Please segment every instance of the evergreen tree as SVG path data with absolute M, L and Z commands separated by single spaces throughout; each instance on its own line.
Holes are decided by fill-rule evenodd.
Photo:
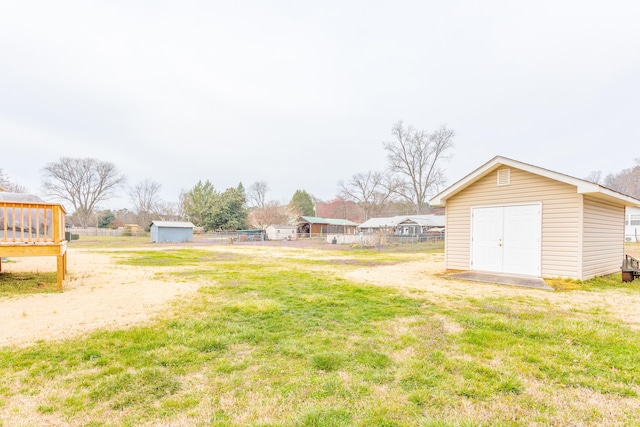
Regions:
M 115 213 L 110 210 L 104 210 L 98 213 L 97 222 L 97 228 L 114 228 L 113 223 L 116 219 Z
M 247 220 L 246 197 L 241 184 L 236 188 L 228 188 L 224 193 L 220 194 L 212 212 L 209 226 L 213 229 L 219 229 L 232 230 L 245 229 L 247 226 Z
M 297 190 L 294 194 L 289 204 L 291 210 L 297 214 L 297 216 L 314 216 L 315 214 L 314 203 L 311 196 L 304 190 Z
M 210 227 L 212 212 L 217 201 L 218 195 L 213 185 L 207 180 L 203 184 L 201 180 L 184 196 L 184 211 L 186 219 L 198 227 L 203 227 L 207 230 L 215 229 Z

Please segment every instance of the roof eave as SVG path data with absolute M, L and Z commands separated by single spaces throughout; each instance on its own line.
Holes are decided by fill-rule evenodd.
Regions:
M 622 204 L 626 207 L 636 207 L 640 206 L 640 200 L 634 198 L 608 189 L 603 187 L 597 186 L 599 187 L 598 191 L 585 191 L 584 189 L 578 188 L 578 193 L 618 204 Z

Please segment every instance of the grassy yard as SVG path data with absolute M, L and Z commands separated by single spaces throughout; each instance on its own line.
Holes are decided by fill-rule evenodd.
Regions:
M 16 295 L 34 293 L 40 293 L 59 292 L 57 285 L 57 276 L 55 272 L 51 272 L 43 273 L 37 272 L 35 273 L 0 273 L 0 297 L 9 297 Z
M 0 348 L 0 425 L 153 426 L 157 425 L 250 426 L 430 426 L 640 425 L 640 332 L 622 324 L 600 310 L 558 307 L 543 298 L 518 295 L 481 297 L 456 294 L 435 299 L 428 292 L 359 284 L 340 278 L 339 271 L 415 261 L 425 256 L 418 252 L 380 253 L 376 251 L 315 251 L 319 255 L 306 260 L 299 255 L 305 250 L 291 250 L 286 258 L 261 257 L 238 250 L 213 252 L 197 248 L 155 250 L 131 249 L 118 252 L 118 264 L 135 266 L 173 266 L 175 270 L 158 272 L 157 281 L 200 281 L 204 285 L 195 296 L 180 302 L 152 323 L 123 330 L 97 332 L 61 343 L 43 343 L 23 349 Z M 606 298 L 608 292 L 640 293 L 638 284 L 620 284 L 619 278 L 579 282 L 560 282 L 561 292 L 592 292 Z M 24 424 L 3 424 L 2 413 L 12 414 Z

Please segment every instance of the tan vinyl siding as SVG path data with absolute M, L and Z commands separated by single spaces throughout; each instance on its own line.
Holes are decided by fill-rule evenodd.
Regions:
M 582 281 L 597 276 L 609 274 L 620 271 L 620 267 L 624 253 L 624 225 L 625 211 L 623 206 L 608 203 L 589 197 L 584 197 L 583 263 Z
M 510 185 L 497 186 L 497 170 L 493 171 L 450 198 L 446 202 L 447 223 L 446 228 L 446 269 L 468 270 L 470 266 L 471 207 L 492 206 L 527 203 L 542 203 L 542 259 L 541 270 L 542 276 L 551 277 L 561 276 L 568 277 L 578 277 L 578 262 L 580 235 L 579 213 L 582 196 L 577 194 L 577 187 L 517 169 L 511 168 Z

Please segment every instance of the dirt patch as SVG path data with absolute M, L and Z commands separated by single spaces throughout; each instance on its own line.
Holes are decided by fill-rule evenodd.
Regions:
M 153 280 L 154 274 L 159 271 L 172 271 L 166 267 L 134 267 L 115 264 L 109 254 L 81 251 L 69 249 L 68 280 L 64 281 L 64 293 L 22 295 L 0 299 L 0 317 L 5 325 L 0 330 L 0 346 L 12 345 L 25 346 L 41 340 L 58 340 L 105 328 L 114 329 L 142 323 L 164 308 L 169 301 L 179 296 L 194 292 L 200 287 L 199 283 L 181 283 Z M 4 272 L 56 271 L 56 257 L 32 257 L 28 258 L 16 258 L 2 266 Z
M 374 267 L 367 267 L 342 273 L 343 277 L 355 281 L 404 289 L 408 291 L 417 290 L 424 291 L 431 299 L 445 304 L 457 299 L 497 297 L 521 298 L 525 301 L 532 298 L 546 302 L 558 309 L 574 312 L 592 312 L 599 311 L 610 315 L 619 321 L 635 329 L 640 329 L 640 295 L 632 294 L 625 290 L 610 290 L 594 292 L 582 291 L 557 292 L 486 283 L 448 279 L 442 276 L 444 269 L 443 254 L 434 254 L 426 257 L 424 261 Z
M 327 260 L 330 263 L 336 265 L 345 265 L 368 266 L 377 266 L 397 264 L 399 261 L 394 262 L 392 261 L 367 261 L 352 259 L 334 259 L 336 258 Z

